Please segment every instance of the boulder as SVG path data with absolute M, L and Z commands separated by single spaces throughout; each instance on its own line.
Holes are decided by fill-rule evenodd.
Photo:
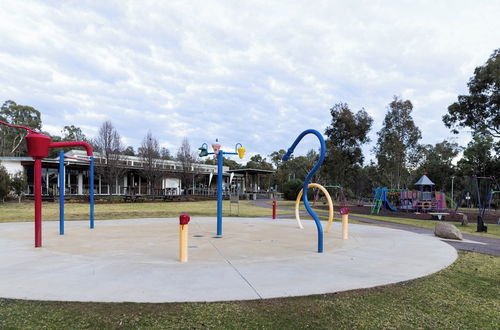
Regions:
M 434 232 L 436 236 L 443 238 L 461 240 L 463 239 L 461 231 L 454 225 L 449 223 L 441 222 L 436 223 L 436 224 Z

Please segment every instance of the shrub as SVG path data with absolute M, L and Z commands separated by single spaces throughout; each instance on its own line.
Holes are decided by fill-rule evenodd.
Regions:
M 5 199 L 5 197 L 9 194 L 10 188 L 10 176 L 9 174 L 3 165 L 0 165 L 0 200 L 2 203 Z

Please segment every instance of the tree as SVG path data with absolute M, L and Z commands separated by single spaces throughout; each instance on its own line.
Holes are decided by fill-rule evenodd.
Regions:
M 186 193 L 187 193 L 188 181 L 190 178 L 194 179 L 193 169 L 192 168 L 193 164 L 196 160 L 196 155 L 191 149 L 190 144 L 187 138 L 188 137 L 184 137 L 182 141 L 181 146 L 178 151 L 176 157 L 177 161 L 182 162 L 182 170 L 181 177 L 184 187 Z
M 120 136 L 119 134 L 110 121 L 105 121 L 99 129 L 98 136 L 93 140 L 94 149 L 100 153 L 99 161 L 96 164 L 96 172 L 104 178 L 109 187 L 108 192 L 110 196 L 112 192 L 112 188 L 116 183 L 119 177 L 123 176 L 124 170 L 120 165 L 121 155 L 123 151 L 123 147 Z
M 123 155 L 130 156 L 134 156 L 136 155 L 133 146 L 129 146 L 123 151 Z
M 452 128 L 452 132 L 456 134 L 458 133 L 457 127 L 468 127 L 472 129 L 474 134 L 481 134 L 490 135 L 496 138 L 500 138 L 500 49 L 496 49 L 484 65 L 476 68 L 474 72 L 474 76 L 468 82 L 469 95 L 458 95 L 458 101 L 448 107 L 448 114 L 443 116 L 443 121 L 448 128 Z
M 87 138 L 80 128 L 73 125 L 69 125 L 71 126 L 64 126 L 63 130 L 61 131 L 62 135 L 62 141 L 87 141 Z
M 10 188 L 10 177 L 7 171 L 4 166 L 0 164 L 0 201 L 4 202 L 5 201 L 5 197 L 9 194 Z
M 228 167 L 232 170 L 235 169 L 239 169 L 243 167 L 242 165 L 235 161 L 227 157 L 224 157 L 223 160 L 223 166 L 227 166 Z M 208 165 L 217 165 L 218 161 L 217 160 L 217 156 L 214 155 L 213 157 L 210 157 L 205 160 L 204 163 Z
M 245 166 L 247 168 L 259 169 L 266 170 L 272 170 L 273 166 L 269 163 L 267 162 L 266 158 L 264 158 L 259 154 L 255 154 L 257 155 L 252 156 Z
M 14 101 L 8 100 L 2 106 L 0 110 L 0 120 L 12 124 L 26 126 L 35 130 L 41 130 L 41 115 L 39 111 L 30 106 L 18 105 Z M 0 125 L 0 156 L 22 156 L 26 154 L 26 145 L 23 141 L 27 133 L 26 130 L 7 127 Z
M 463 175 L 472 176 L 496 176 L 500 171 L 500 157 L 492 153 L 494 146 L 494 141 L 492 136 L 488 135 L 482 135 L 478 134 L 472 137 L 474 138 L 469 143 L 467 147 L 464 151 L 462 159 L 460 159 L 457 165 Z
M 458 155 L 461 149 L 457 143 L 451 143 L 447 141 L 443 141 L 434 145 L 428 145 L 423 148 L 422 158 L 424 159 L 418 170 L 416 171 L 414 179 L 415 182 L 425 172 L 429 173 L 429 176 L 435 184 L 435 189 L 440 190 L 446 190 L 451 189 L 451 178 L 456 172 L 455 167 L 452 162 Z
M 278 151 L 275 151 L 269 155 L 271 162 L 276 170 L 272 177 L 271 181 L 273 186 L 277 186 L 277 190 L 283 192 L 283 188 L 285 183 L 289 180 L 289 171 L 287 166 L 288 162 L 283 162 L 282 159 L 286 152 L 283 148 Z
M 157 162 L 160 157 L 160 152 L 159 143 L 157 139 L 152 135 L 151 131 L 148 131 L 142 142 L 141 146 L 139 149 L 139 156 L 141 157 L 143 165 L 141 172 L 142 176 L 147 179 L 148 185 L 148 194 L 154 194 L 154 189 L 157 181 L 160 176 L 160 168 L 157 167 Z
M 337 103 L 330 110 L 331 118 L 331 124 L 326 128 L 325 133 L 327 136 L 327 152 L 325 162 L 322 171 L 329 179 L 329 183 L 338 184 L 345 186 L 351 186 L 356 180 L 356 174 L 363 164 L 364 158 L 361 147 L 370 141 L 368 134 L 372 126 L 373 120 L 363 108 L 356 113 L 352 112 L 347 103 Z
M 298 194 L 303 187 L 304 182 L 295 178 L 284 183 L 283 187 L 283 191 L 284 197 L 287 200 L 294 200 L 296 199 Z M 309 189 L 308 192 L 310 191 Z
M 410 167 L 415 167 L 418 160 L 421 149 L 418 142 L 421 138 L 421 132 L 415 124 L 411 115 L 413 108 L 411 101 L 399 99 L 395 96 L 393 100 L 389 105 L 381 130 L 377 133 L 378 137 L 377 144 L 374 150 L 376 154 L 378 165 L 385 174 L 385 183 L 393 187 L 400 188 L 402 185 L 407 186 L 410 175 Z
M 173 158 L 168 148 L 162 147 L 160 151 L 160 158 L 164 160 L 173 160 Z
M 50 136 L 52 142 L 76 141 L 81 141 L 88 142 L 88 140 L 80 128 L 73 125 L 68 126 L 64 126 L 63 130 L 61 130 L 61 136 L 54 135 L 47 132 L 41 132 L 44 134 Z M 57 158 L 61 149 L 49 149 L 49 158 Z M 63 148 L 62 151 L 67 152 L 74 148 L 68 147 L 70 148 Z
M 13 175 L 10 182 L 10 186 L 11 190 L 15 192 L 18 198 L 18 202 L 21 203 L 22 197 L 28 185 L 27 181 L 28 180 L 23 170 L 19 171 Z

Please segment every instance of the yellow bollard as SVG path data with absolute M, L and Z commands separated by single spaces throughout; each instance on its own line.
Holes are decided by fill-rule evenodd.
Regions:
M 188 214 L 181 214 L 179 219 L 180 221 L 179 233 L 180 235 L 180 250 L 179 254 L 180 262 L 187 262 L 188 260 L 188 224 L 190 220 L 190 218 Z
M 340 209 L 342 224 L 342 238 L 343 240 L 347 240 L 348 238 L 348 209 L 344 207 Z

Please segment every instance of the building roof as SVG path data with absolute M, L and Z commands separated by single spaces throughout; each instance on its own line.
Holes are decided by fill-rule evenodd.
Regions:
M 425 174 L 414 184 L 417 185 L 435 185 Z
M 238 173 L 245 174 L 245 173 L 252 174 L 272 174 L 276 171 L 272 170 L 255 169 L 251 168 L 244 168 L 240 169 L 228 170 L 228 172 Z
M 25 161 L 33 161 L 33 158 L 31 157 L 12 157 L 8 156 L 10 157 L 0 157 L 0 161 L 18 161 L 16 162 Z

